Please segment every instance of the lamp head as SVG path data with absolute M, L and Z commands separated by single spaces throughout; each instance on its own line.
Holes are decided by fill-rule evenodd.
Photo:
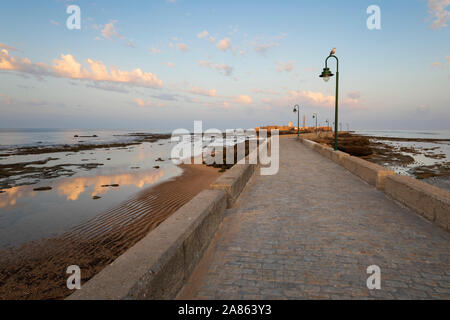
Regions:
M 334 75 L 330 70 L 329 68 L 324 68 L 322 74 L 318 77 L 324 78 L 322 79 L 326 82 L 328 82 L 330 78 L 334 76 Z

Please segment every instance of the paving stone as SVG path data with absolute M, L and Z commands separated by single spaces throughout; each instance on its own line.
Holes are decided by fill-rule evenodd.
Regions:
M 187 298 L 198 299 L 403 299 L 450 299 L 450 234 L 422 218 L 416 213 L 399 205 L 345 169 L 290 137 L 280 139 L 280 169 L 278 174 L 273 176 L 261 176 L 256 172 L 233 208 L 229 210 L 217 236 L 209 248 L 209 260 L 205 260 L 201 269 L 195 271 L 195 288 Z M 381 269 L 381 290 L 368 290 L 366 284 L 367 266 L 378 265 Z

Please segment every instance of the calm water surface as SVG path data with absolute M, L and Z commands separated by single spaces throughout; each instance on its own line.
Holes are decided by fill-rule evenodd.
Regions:
M 127 199 L 139 191 L 180 175 L 183 171 L 169 160 L 171 150 L 174 144 L 167 139 L 154 143 L 144 143 L 140 145 L 108 149 L 104 148 L 74 153 L 63 152 L 34 155 L 11 156 L 0 159 L 0 164 L 25 162 L 55 158 L 44 165 L 32 165 L 36 167 L 51 167 L 62 164 L 66 168 L 76 172 L 71 176 L 64 176 L 48 179 L 16 176 L 16 182 L 33 183 L 32 185 L 23 185 L 1 190 L 0 197 L 0 249 L 47 237 L 63 232 L 84 222 Z M 73 144 L 73 135 L 98 135 L 97 141 L 101 143 L 115 141 L 123 141 L 124 137 L 115 137 L 128 132 L 89 132 L 71 131 L 33 132 L 29 135 L 25 132 L 8 133 L 4 131 L 0 133 L 0 140 L 4 149 L 12 146 L 35 145 L 39 141 L 46 142 L 38 145 Z M 91 163 L 103 164 L 93 169 L 87 169 L 76 166 Z M 33 191 L 39 187 L 52 187 L 51 191 Z M 161 157 L 163 162 L 155 161 Z

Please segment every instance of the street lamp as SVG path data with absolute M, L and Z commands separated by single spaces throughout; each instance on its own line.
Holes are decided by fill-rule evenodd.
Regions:
M 318 117 L 317 113 L 314 113 L 313 115 L 313 119 L 317 120 L 316 121 L 316 134 L 317 132 L 318 123 L 317 125 L 318 122 Z
M 299 126 L 300 118 L 300 109 L 299 111 L 300 106 L 299 105 L 295 105 L 294 108 L 293 112 L 298 114 L 298 124 L 297 128 L 298 128 L 297 133 L 298 139 L 300 135 L 300 124 Z
M 327 127 L 327 131 L 329 127 L 329 121 L 330 120 L 326 119 Z
M 332 57 L 336 59 L 337 64 L 336 81 L 336 85 L 335 106 L 335 133 L 334 150 L 337 151 L 338 149 L 338 102 L 339 70 L 339 62 L 338 58 L 334 55 L 335 51 L 335 49 L 333 49 L 330 53 L 330 55 L 326 58 L 325 63 L 325 67 L 320 77 L 324 79 L 325 82 L 328 82 L 330 78 L 334 76 L 333 74 L 328 67 L 328 59 Z

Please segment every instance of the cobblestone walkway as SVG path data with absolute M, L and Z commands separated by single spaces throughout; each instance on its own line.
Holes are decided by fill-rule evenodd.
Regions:
M 260 176 L 258 170 L 247 186 L 235 207 L 229 211 L 220 229 L 205 255 L 179 297 L 183 299 L 363 299 L 367 298 L 398 299 L 450 299 L 450 234 L 433 225 L 408 209 L 401 207 L 382 193 L 331 161 L 304 146 L 293 138 L 281 138 L 280 143 L 281 158 L 279 175 L 273 176 Z M 368 290 L 366 284 L 368 276 L 366 267 L 377 264 L 381 269 L 381 290 Z

